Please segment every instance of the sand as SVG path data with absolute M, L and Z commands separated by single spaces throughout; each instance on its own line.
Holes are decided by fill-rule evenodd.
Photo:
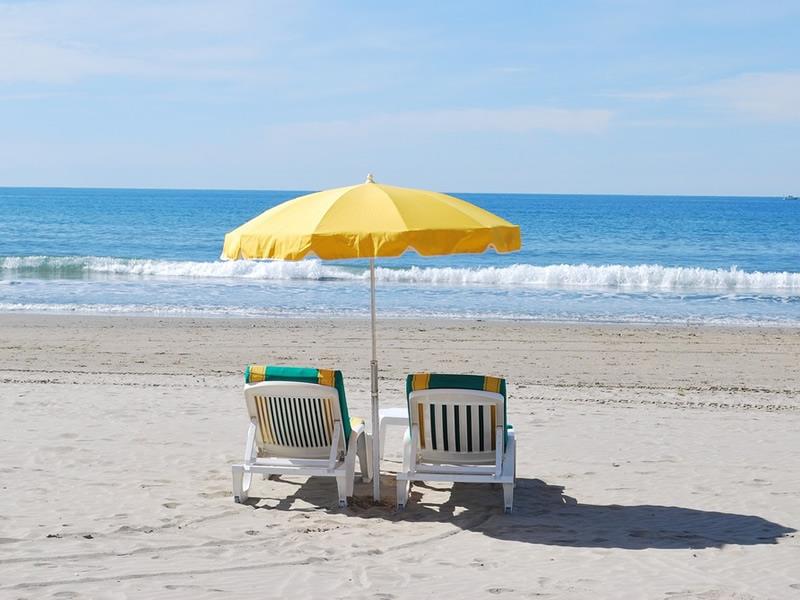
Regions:
M 509 378 L 509 416 L 518 434 L 518 479 L 514 514 L 503 515 L 500 488 L 464 484 L 415 486 L 406 512 L 395 512 L 392 470 L 399 466 L 400 429 L 391 430 L 383 476 L 384 506 L 371 505 L 371 484 L 356 483 L 356 497 L 348 509 L 336 509 L 335 483 L 328 479 L 256 480 L 253 505 L 236 505 L 231 498 L 230 464 L 242 458 L 247 420 L 241 392 L 243 366 L 247 361 L 340 367 L 345 373 L 352 414 L 368 415 L 368 325 L 367 321 L 213 320 L 21 315 L 0 316 L 0 598 L 475 598 L 800 598 L 800 366 L 800 331 L 795 329 L 536 324 L 519 322 L 391 321 L 380 323 L 383 406 L 402 406 L 403 374 L 418 369 L 491 373 Z

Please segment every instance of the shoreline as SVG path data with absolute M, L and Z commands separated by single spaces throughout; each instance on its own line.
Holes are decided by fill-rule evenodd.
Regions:
M 378 311 L 378 322 L 434 321 L 439 322 L 471 322 L 533 324 L 560 326 L 571 326 L 650 327 L 664 327 L 742 329 L 775 329 L 800 330 L 800 320 L 787 322 L 765 321 L 715 322 L 664 320 L 637 321 L 548 319 L 517 317 L 438 315 L 382 316 Z M 343 315 L 317 314 L 289 314 L 241 315 L 191 314 L 132 312 L 99 312 L 72 310 L 67 311 L 55 310 L 0 310 L 0 319 L 9 316 L 54 317 L 98 318 L 169 319 L 224 321 L 284 320 L 293 321 L 369 321 L 370 317 L 368 313 Z

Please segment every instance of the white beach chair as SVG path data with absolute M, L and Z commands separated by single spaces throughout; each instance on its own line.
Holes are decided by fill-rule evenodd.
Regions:
M 253 475 L 261 474 L 265 477 L 274 474 L 336 477 L 339 506 L 346 506 L 348 496 L 353 496 L 355 461 L 358 456 L 363 482 L 370 479 L 370 439 L 366 433 L 363 419 L 349 418 L 340 372 L 284 367 L 262 367 L 251 365 L 246 372 L 246 381 L 266 379 L 256 383 L 246 383 L 244 392 L 250 424 L 247 432 L 244 463 L 232 465 L 234 500 L 241 503 L 247 500 Z
M 481 483 L 497 483 L 503 486 L 505 512 L 513 510 L 513 493 L 515 482 L 515 437 L 513 428 L 506 424 L 505 381 L 498 378 L 469 375 L 452 375 L 422 373 L 407 376 L 407 393 L 410 425 L 405 434 L 402 472 L 397 473 L 397 503 L 399 510 L 406 507 L 412 481 L 427 481 Z

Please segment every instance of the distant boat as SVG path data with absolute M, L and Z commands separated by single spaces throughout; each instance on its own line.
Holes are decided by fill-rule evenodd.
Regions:
M 784 197 L 784 200 L 800 200 L 800 197 L 791 195 L 788 195 Z

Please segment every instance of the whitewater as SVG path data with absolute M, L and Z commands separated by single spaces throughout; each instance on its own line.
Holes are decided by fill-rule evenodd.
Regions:
M 759 292 L 773 292 L 790 295 L 800 295 L 800 272 L 746 272 L 735 267 L 711 269 L 696 267 L 667 267 L 660 265 L 574 265 L 562 264 L 541 266 L 525 264 L 514 264 L 506 267 L 463 268 L 443 267 L 376 268 L 376 278 L 380 282 L 449 286 L 535 286 L 554 289 L 586 288 L 640 290 Z M 367 269 L 327 264 L 319 260 L 287 261 L 169 261 L 87 256 L 50 257 L 46 256 L 0 257 L 0 272 L 5 276 L 36 276 L 47 278 L 104 275 L 140 277 L 253 279 L 257 280 L 366 281 L 369 275 Z

